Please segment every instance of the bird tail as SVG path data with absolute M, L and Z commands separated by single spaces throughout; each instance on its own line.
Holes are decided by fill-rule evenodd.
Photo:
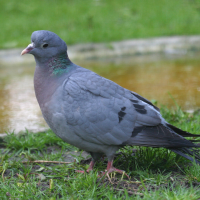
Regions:
M 186 147 L 199 147 L 191 141 L 184 138 L 184 136 L 191 137 L 192 134 L 182 131 L 182 130 L 172 126 L 170 127 L 167 126 L 162 124 L 160 124 L 156 126 L 143 126 L 137 127 L 133 130 L 131 138 L 130 138 L 122 144 L 128 145 L 132 145 L 153 147 L 157 147 L 174 148 L 174 149 Z M 175 130 L 178 130 L 177 133 Z
M 122 144 L 128 145 L 132 145 L 154 147 L 163 147 L 168 149 L 178 154 L 191 161 L 195 161 L 200 164 L 200 153 L 199 151 L 200 145 L 193 143 L 198 141 L 194 140 L 189 140 L 184 137 L 199 137 L 200 135 L 195 135 L 182 130 L 170 124 L 160 124 L 156 126 L 143 126 L 137 127 L 133 130 L 131 138 L 130 138 Z
M 195 149 L 196 148 L 200 147 L 200 146 L 195 145 L 197 146 L 193 147 L 189 147 L 173 148 L 167 148 L 174 152 L 193 162 L 194 161 L 199 164 L 200 164 L 200 159 L 199 150 Z M 175 132 L 183 137 L 200 137 L 200 135 L 194 134 L 192 134 L 188 132 L 182 130 L 170 124 L 166 124 L 167 126 Z M 199 142 L 200 140 L 190 140 L 188 141 L 195 142 Z
M 195 161 L 196 163 L 200 164 L 200 158 L 199 151 L 196 149 L 189 147 L 184 147 L 180 148 L 166 148 L 181 156 L 193 162 Z
M 168 123 L 166 125 L 176 133 L 184 137 L 200 137 L 200 135 L 194 134 L 192 134 L 188 132 L 182 130 Z

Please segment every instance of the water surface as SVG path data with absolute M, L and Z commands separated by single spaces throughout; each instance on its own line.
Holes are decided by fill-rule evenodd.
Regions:
M 122 59 L 120 58 L 110 60 L 75 62 L 75 63 L 92 70 L 103 76 L 116 82 L 122 86 L 138 93 L 148 99 L 153 100 L 157 100 L 159 105 L 163 104 L 171 108 L 175 107 L 174 100 L 185 110 L 196 109 L 200 107 L 200 55 L 174 56 L 164 56 L 160 55 L 155 56 L 149 55 L 150 56 L 127 57 Z M 44 121 L 35 97 L 33 86 L 33 77 L 35 64 L 24 64 L 26 63 L 18 65 L 14 64 L 6 65 L 0 64 L 0 133 L 15 131 L 17 133 L 26 129 L 37 132 L 45 129 L 47 126 Z

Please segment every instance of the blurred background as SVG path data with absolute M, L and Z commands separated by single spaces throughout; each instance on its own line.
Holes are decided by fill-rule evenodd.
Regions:
M 1 27 L 0 36 L 0 82 L 0 133 L 24 131 L 26 128 L 36 132 L 47 128 L 43 119 L 34 95 L 33 81 L 34 68 L 35 64 L 32 56 L 26 55 L 26 60 L 20 60 L 20 53 L 13 56 L 13 52 L 21 52 L 30 42 L 30 37 L 32 32 L 36 30 L 49 30 L 54 32 L 60 36 L 68 45 L 69 52 L 75 46 L 82 44 L 81 48 L 83 53 L 88 50 L 87 44 L 95 43 L 99 44 L 103 43 L 112 50 L 112 42 L 140 39 L 148 40 L 152 38 L 162 38 L 188 36 L 200 36 L 200 1 L 196 0 L 147 0 L 143 1 L 135 0 L 117 0 L 113 1 L 99 0 L 38 0 L 32 1 L 22 0 L 18 1 L 12 0 L 13 1 L 0 0 L 0 6 L 1 10 L 0 15 L 0 23 Z M 110 57 L 93 58 L 89 59 L 84 57 L 72 61 L 84 67 L 92 70 L 103 76 L 116 82 L 120 85 L 136 92 L 160 106 L 164 105 L 172 109 L 179 105 L 185 110 L 192 112 L 200 107 L 200 43 L 198 48 L 191 48 L 177 51 L 172 49 L 163 53 L 156 53 L 150 52 L 143 54 L 114 55 Z

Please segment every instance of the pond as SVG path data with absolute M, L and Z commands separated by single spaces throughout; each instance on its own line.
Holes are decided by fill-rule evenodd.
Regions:
M 106 60 L 101 60 L 79 61 L 75 63 L 92 70 L 105 77 L 114 81 L 115 82 L 128 89 L 136 92 L 148 99 L 153 100 L 158 102 L 158 106 L 165 105 L 170 108 L 175 108 L 175 101 L 185 110 L 192 110 L 200 108 L 200 54 L 190 54 L 188 55 L 175 55 L 177 56 L 155 55 L 139 56 L 118 58 Z M 13 131 L 17 133 L 26 129 L 36 132 L 41 131 L 47 128 L 47 126 L 43 119 L 34 94 L 33 83 L 33 78 L 35 62 L 27 64 L 25 63 L 19 64 L 12 64 L 6 65 L 0 64 L 0 133 L 11 132 Z

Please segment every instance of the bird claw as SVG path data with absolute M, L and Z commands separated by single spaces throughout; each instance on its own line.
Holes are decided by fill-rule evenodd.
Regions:
M 82 170 L 77 170 L 74 172 L 79 173 L 85 174 L 84 173 L 86 172 Z
M 93 171 L 94 163 L 95 165 L 94 161 L 91 161 L 89 167 L 86 171 L 88 174 L 90 171 Z M 82 170 L 76 170 L 75 172 L 84 174 L 86 172 Z
M 89 172 L 94 170 L 91 169 L 87 169 L 86 171 L 82 170 L 76 170 L 75 172 L 84 174 L 85 172 L 89 173 Z
M 125 172 L 125 171 L 118 169 L 114 167 L 113 166 L 113 161 L 110 161 L 109 163 L 108 161 L 107 170 L 104 171 L 106 172 L 101 172 L 101 174 L 97 176 L 100 177 L 105 176 L 105 174 L 108 178 L 110 182 L 111 180 L 109 174 L 113 173 L 114 172 L 121 174 L 122 174 L 122 179 L 124 174 L 125 175 L 126 175 L 129 180 L 130 178 Z M 77 173 L 81 173 L 84 174 L 86 172 L 88 173 L 93 170 L 94 165 L 94 161 L 91 161 L 89 167 L 86 171 L 81 170 L 76 170 Z
M 107 172 L 107 174 L 109 174 L 115 172 L 123 175 L 122 176 L 122 178 L 125 174 L 125 177 L 126 175 L 129 180 L 131 178 L 124 172 L 126 171 L 120 170 L 119 169 L 112 167 L 114 168 L 110 168 Z
M 100 172 L 103 174 L 98 176 L 103 176 L 105 175 L 110 179 L 109 173 L 110 174 L 114 172 L 121 174 L 123 175 L 121 176 L 126 175 L 129 180 L 130 178 L 125 172 L 125 171 L 117 169 L 118 168 L 112 167 L 108 170 L 105 170 L 105 172 Z

